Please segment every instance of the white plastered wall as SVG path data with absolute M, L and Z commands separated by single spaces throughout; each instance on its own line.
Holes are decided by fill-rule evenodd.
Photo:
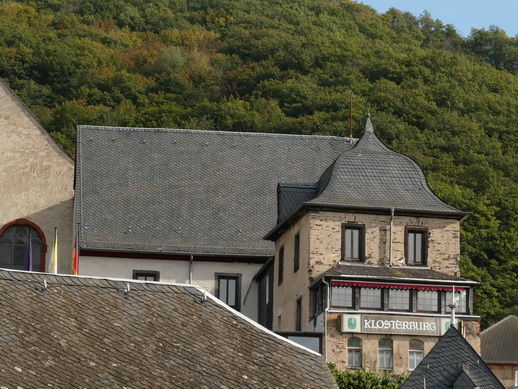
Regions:
M 132 279 L 134 270 L 147 271 L 160 271 L 160 281 L 189 284 L 189 261 L 175 260 L 142 259 L 128 258 L 114 258 L 81 256 L 79 262 L 79 275 L 128 279 Z M 216 296 L 216 273 L 241 274 L 241 312 L 254 321 L 258 321 L 258 284 L 252 279 L 263 264 L 236 262 L 220 262 L 202 261 L 197 258 L 192 263 L 192 283 Z

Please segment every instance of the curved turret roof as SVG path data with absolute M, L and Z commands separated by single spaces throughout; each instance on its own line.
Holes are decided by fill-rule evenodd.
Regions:
M 394 208 L 400 210 L 409 210 L 427 213 L 436 213 L 458 215 L 467 215 L 438 198 L 429 187 L 422 171 L 415 161 L 406 156 L 388 149 L 378 138 L 374 132 L 370 117 L 368 117 L 364 134 L 353 148 L 345 151 L 337 158 L 333 165 L 330 177 L 320 181 L 328 183 L 324 186 L 319 188 L 316 197 L 309 201 L 310 204 L 331 205 L 339 205 L 363 208 Z
M 423 215 L 461 219 L 468 215 L 442 201 L 429 187 L 423 172 L 416 162 L 404 155 L 390 150 L 376 137 L 370 118 L 368 116 L 364 134 L 352 148 L 343 151 L 336 159 L 322 174 L 318 182 L 308 183 L 280 183 L 278 189 L 278 225 L 267 237 L 279 230 L 282 224 L 304 207 L 340 209 L 370 213 L 386 212 L 392 208 L 398 214 Z

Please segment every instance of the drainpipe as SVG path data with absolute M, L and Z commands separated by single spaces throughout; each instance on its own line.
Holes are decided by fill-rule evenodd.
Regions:
M 392 267 L 393 263 L 393 231 L 394 217 L 394 213 L 395 209 L 393 208 L 391 208 L 391 212 L 390 229 L 389 236 L 390 234 L 389 247 L 389 267 Z
M 191 253 L 190 257 L 189 266 L 189 284 L 192 284 L 192 277 L 193 273 L 192 270 L 193 259 L 193 255 Z
M 328 354 L 327 339 L 327 324 L 328 314 L 330 299 L 330 287 L 328 283 L 324 280 L 323 279 L 323 284 L 326 285 L 326 307 L 324 310 L 324 344 L 325 352 L 324 356 L 325 358 L 325 362 L 329 361 L 327 356 Z

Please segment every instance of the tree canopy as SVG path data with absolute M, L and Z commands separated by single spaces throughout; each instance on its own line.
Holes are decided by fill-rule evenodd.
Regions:
M 355 136 L 361 135 L 366 113 L 370 111 L 377 134 L 388 146 L 415 159 L 424 170 L 433 190 L 449 204 L 474 214 L 461 225 L 462 275 L 480 282 L 475 298 L 475 311 L 487 326 L 509 314 L 518 314 L 518 193 L 517 186 L 518 74 L 518 37 L 508 37 L 502 29 L 472 30 L 470 37 L 462 38 L 452 25 L 445 25 L 427 13 L 417 16 L 393 8 L 382 15 L 355 1 L 293 0 L 113 0 L 35 0 L 2 2 L 0 6 L 0 74 L 64 148 L 74 154 L 76 124 L 85 124 L 334 135 L 348 135 L 349 99 L 352 92 Z

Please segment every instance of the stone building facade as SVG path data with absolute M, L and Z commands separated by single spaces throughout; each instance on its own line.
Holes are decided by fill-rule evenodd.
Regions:
M 415 162 L 386 148 L 376 137 L 369 118 L 365 134 L 352 149 L 345 151 L 322 175 L 318 183 L 278 184 L 279 223 L 266 237 L 276 242 L 274 273 L 273 330 L 280 331 L 322 332 L 324 336 L 323 352 L 342 369 L 346 367 L 391 370 L 399 374 L 410 372 L 450 326 L 451 310 L 448 306 L 454 295 L 458 302 L 456 325 L 473 347 L 479 351 L 478 318 L 473 315 L 472 289 L 477 283 L 459 277 L 460 242 L 460 221 L 469 215 L 444 203 L 428 188 L 422 172 Z
M 29 246 L 29 235 L 33 252 L 33 271 L 44 271 L 49 260 L 56 230 L 58 234 L 58 272 L 69 273 L 72 251 L 72 234 L 74 161 L 56 143 L 25 106 L 4 82 L 0 80 L 0 156 L 0 194 L 3 202 L 0 208 L 0 267 L 24 270 L 24 258 Z

